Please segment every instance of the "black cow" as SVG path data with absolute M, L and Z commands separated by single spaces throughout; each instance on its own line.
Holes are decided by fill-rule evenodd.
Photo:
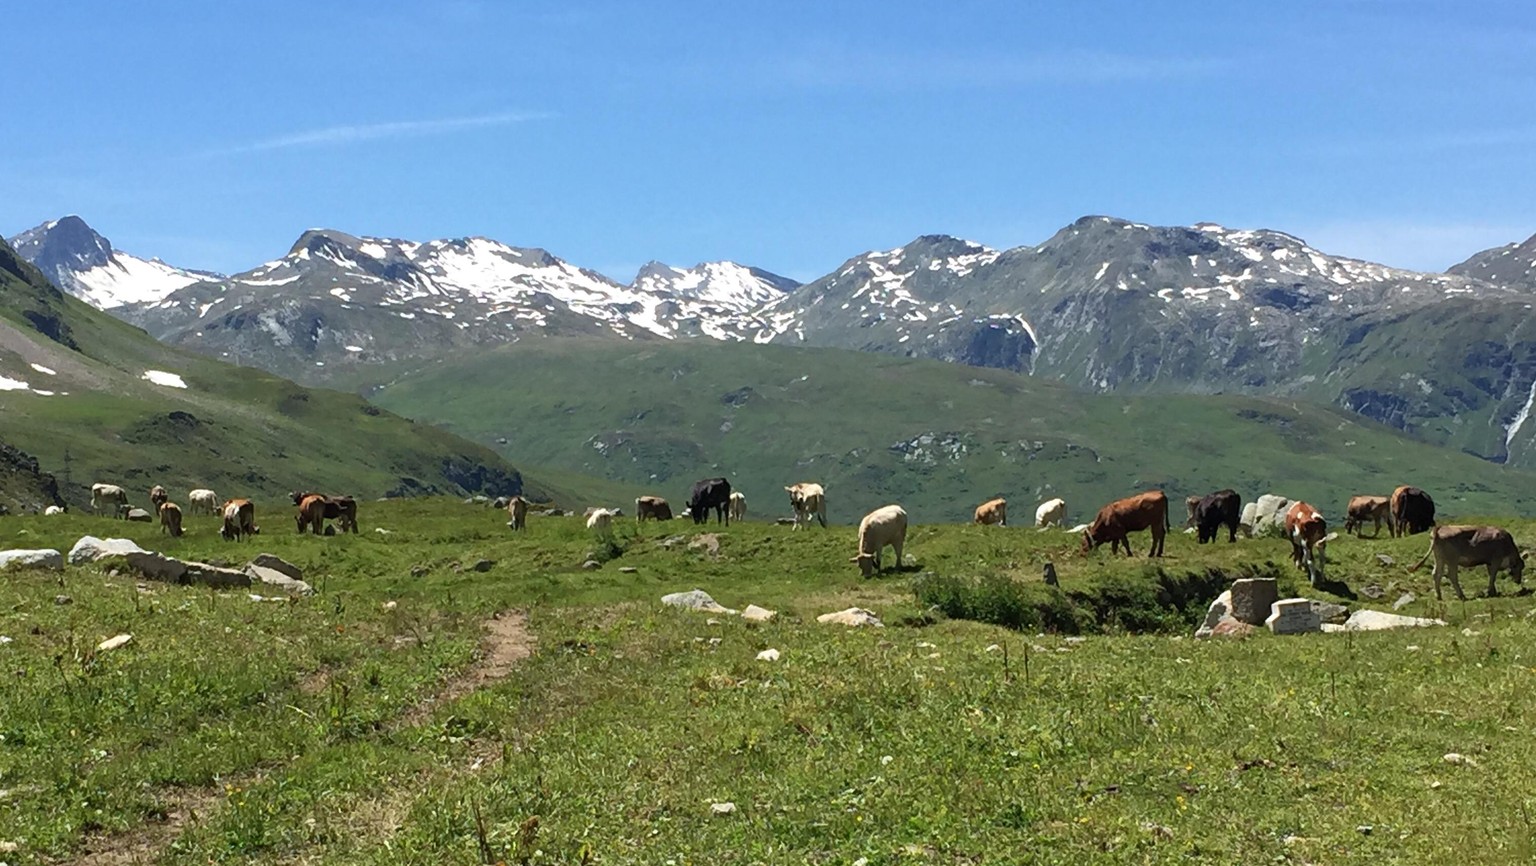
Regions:
M 689 513 L 696 525 L 707 523 L 710 508 L 715 510 L 717 521 L 729 526 L 729 517 L 728 510 L 731 487 L 729 481 L 724 478 L 712 478 L 698 481 L 694 483 L 689 499 Z
M 1435 525 L 1435 506 L 1430 495 L 1418 488 L 1404 485 L 1395 489 L 1391 497 L 1390 503 L 1392 522 L 1398 535 L 1404 536 L 1427 531 Z
M 1235 542 L 1237 528 L 1240 522 L 1241 508 L 1240 496 L 1233 490 L 1225 489 L 1207 495 L 1200 499 L 1195 509 L 1194 521 L 1197 531 L 1197 539 L 1200 544 L 1215 541 L 1220 527 L 1224 525 L 1229 529 L 1229 543 Z

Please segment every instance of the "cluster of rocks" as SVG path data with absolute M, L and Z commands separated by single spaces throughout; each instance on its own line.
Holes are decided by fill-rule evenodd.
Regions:
M 1275 634 L 1297 634 L 1317 632 L 1366 631 L 1447 624 L 1443 620 L 1408 616 L 1367 609 L 1349 610 L 1345 605 L 1303 598 L 1280 599 L 1276 580 L 1271 577 L 1237 580 L 1210 605 L 1204 623 L 1194 632 L 1197 639 L 1225 636 L 1247 636 L 1262 627 Z
M 694 589 L 689 591 L 672 593 L 661 597 L 662 604 L 693 610 L 719 614 L 738 615 L 745 620 L 753 622 L 768 622 L 776 617 L 777 612 L 752 604 L 747 605 L 745 609 L 739 610 L 725 607 L 717 602 L 706 592 L 700 589 Z M 841 624 L 849 626 L 864 626 L 883 627 L 883 623 L 873 612 L 858 608 L 850 608 L 845 610 L 828 613 L 817 617 L 817 622 Z
M 0 551 L 0 571 L 15 568 L 37 568 L 62 570 L 66 563 L 77 566 L 92 564 L 130 569 L 149 580 L 185 585 L 202 585 L 216 588 L 249 587 L 256 583 L 277 588 L 290 594 L 307 595 L 313 592 L 299 568 L 273 555 L 264 553 L 254 558 L 241 570 L 208 563 L 184 560 L 144 549 L 129 539 L 84 536 L 78 540 L 66 556 L 53 549 Z

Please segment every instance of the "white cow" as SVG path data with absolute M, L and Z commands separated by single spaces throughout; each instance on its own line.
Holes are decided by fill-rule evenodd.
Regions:
M 65 513 L 65 509 L 60 506 L 56 505 L 48 505 L 43 512 L 45 516 L 56 516 Z
M 735 521 L 740 521 L 745 519 L 746 509 L 746 497 L 739 491 L 732 491 L 729 497 L 728 512 L 729 519 Z
M 592 531 L 601 539 L 611 541 L 613 537 L 612 522 L 614 511 L 603 508 L 596 508 L 591 511 L 586 524 L 587 528 Z
M 798 530 L 803 522 L 808 526 L 813 515 L 824 529 L 827 525 L 825 514 L 825 494 L 822 485 L 810 482 L 802 482 L 785 488 L 789 494 L 792 507 L 795 515 L 793 529 Z
M 1054 525 L 1059 527 L 1064 524 L 1065 502 L 1060 498 L 1054 498 L 1038 505 L 1035 515 L 1035 525 L 1040 528 L 1044 528 Z
M 218 515 L 220 502 L 214 491 L 207 489 L 195 489 L 190 491 L 188 496 L 189 508 L 190 513 L 206 513 L 212 515 Z
M 99 513 L 102 507 L 110 504 L 113 509 L 113 517 L 121 516 L 127 507 L 126 493 L 120 486 L 102 483 L 92 484 L 92 494 L 91 505 L 93 510 Z
M 896 567 L 900 568 L 907 527 L 907 513 L 898 505 L 887 505 L 869 513 L 862 520 L 859 527 L 858 554 L 849 560 L 858 564 L 864 577 L 870 577 L 880 569 L 880 556 L 884 547 L 888 545 L 894 548 Z

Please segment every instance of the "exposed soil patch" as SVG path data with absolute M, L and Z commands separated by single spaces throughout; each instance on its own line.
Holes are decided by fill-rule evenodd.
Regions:
M 57 862 L 69 862 L 81 866 L 123 866 L 154 863 L 168 844 L 178 836 L 187 825 L 211 813 L 218 805 L 221 795 L 217 787 L 171 789 L 164 794 L 164 813 L 161 818 L 122 834 L 89 837 L 74 858 Z
M 487 620 L 484 625 L 486 634 L 479 647 L 475 661 L 466 669 L 447 681 L 435 695 L 402 715 L 396 727 L 409 727 L 422 724 L 437 706 L 453 701 L 504 678 L 510 674 L 515 665 L 530 656 L 534 647 L 534 638 L 528 630 L 526 613 L 518 611 L 505 611 Z

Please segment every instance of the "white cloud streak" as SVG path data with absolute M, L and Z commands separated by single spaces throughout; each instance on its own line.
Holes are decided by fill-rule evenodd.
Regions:
M 464 117 L 340 125 L 279 135 L 221 149 L 214 153 L 251 153 L 299 148 L 337 146 L 381 140 L 445 135 L 471 130 L 511 125 L 551 117 L 546 113 L 502 112 Z

